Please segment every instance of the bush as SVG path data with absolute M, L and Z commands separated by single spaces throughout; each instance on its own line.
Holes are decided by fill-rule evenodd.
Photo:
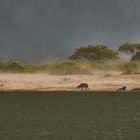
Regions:
M 82 70 L 80 65 L 76 62 L 72 61 L 68 61 L 62 62 L 56 61 L 45 65 L 41 67 L 41 70 L 45 70 L 51 73 L 52 74 L 58 74 L 56 75 L 63 74 L 79 74 L 84 73 L 86 72 Z
M 3 62 L 0 63 L 0 70 L 2 71 L 15 72 L 24 72 L 25 68 L 24 69 L 24 65 L 19 62 L 11 60 Z
M 140 69 L 140 62 L 134 61 L 131 62 L 120 64 L 120 67 L 119 65 L 121 72 L 122 70 L 123 74 L 132 74 L 139 73 Z

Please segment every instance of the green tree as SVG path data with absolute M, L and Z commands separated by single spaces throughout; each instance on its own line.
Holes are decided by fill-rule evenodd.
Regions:
M 108 48 L 107 46 L 101 45 L 88 45 L 88 46 L 77 48 L 75 51 L 70 57 L 71 60 L 75 60 L 79 61 L 84 60 L 90 61 L 105 60 L 111 60 L 111 59 L 113 60 L 118 58 L 117 54 L 119 54 L 113 50 Z
M 121 52 L 129 54 L 133 54 L 135 51 L 135 44 L 126 43 L 122 45 L 119 47 L 119 52 Z
M 136 52 L 136 53 L 132 58 L 131 60 L 134 61 L 139 61 L 140 59 L 140 51 Z
M 131 60 L 136 60 L 137 59 L 138 60 L 140 53 L 140 44 L 136 44 L 126 43 L 122 45 L 119 47 L 119 52 L 126 53 L 127 54 L 131 54 L 132 56 Z M 139 58 L 139 60 L 140 60 L 140 59 Z

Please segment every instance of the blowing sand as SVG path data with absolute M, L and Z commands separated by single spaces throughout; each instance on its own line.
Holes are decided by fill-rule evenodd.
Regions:
M 1 73 L 0 76 L 0 89 L 1 91 L 16 90 L 26 90 L 45 91 L 65 90 L 71 91 L 69 90 L 76 90 L 77 85 L 83 82 L 86 83 L 90 84 L 89 85 L 90 90 L 109 90 L 107 91 L 116 90 L 123 86 L 127 86 L 127 90 L 129 90 L 133 88 L 140 87 L 140 75 L 122 75 L 119 73 L 110 73 L 108 74 L 97 72 L 90 75 L 52 75 L 44 73 L 27 74 L 15 73 Z

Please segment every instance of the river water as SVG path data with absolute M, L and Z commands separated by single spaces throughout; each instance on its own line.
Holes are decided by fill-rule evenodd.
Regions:
M 106 93 L 91 93 L 93 92 L 87 93 L 86 92 L 80 93 L 72 93 L 62 92 L 64 93 L 46 92 L 0 92 L 0 140 L 140 140 L 140 93 Z

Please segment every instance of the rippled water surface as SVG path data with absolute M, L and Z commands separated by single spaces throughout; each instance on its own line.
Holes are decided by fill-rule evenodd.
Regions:
M 140 140 L 140 93 L 82 93 L 65 93 L 30 92 L 27 93 L 25 92 L 18 93 L 14 92 L 1 92 L 0 95 L 0 140 Z

